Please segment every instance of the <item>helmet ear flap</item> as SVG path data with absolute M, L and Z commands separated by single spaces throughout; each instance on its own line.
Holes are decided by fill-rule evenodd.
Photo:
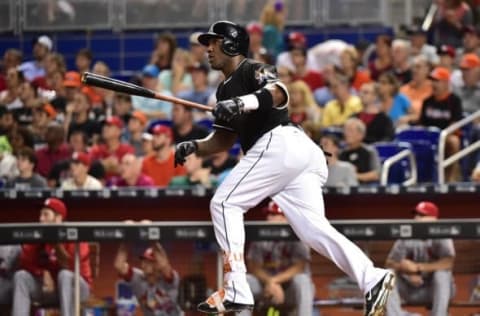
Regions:
M 222 49 L 225 54 L 229 56 L 235 56 L 239 54 L 238 49 L 238 43 L 227 38 L 224 38 L 222 42 Z

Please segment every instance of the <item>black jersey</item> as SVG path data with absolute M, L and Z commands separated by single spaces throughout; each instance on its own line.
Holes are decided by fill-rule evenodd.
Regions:
M 244 153 L 248 151 L 262 135 L 279 125 L 288 122 L 288 113 L 287 104 L 280 107 L 273 107 L 265 109 L 260 106 L 261 109 L 242 114 L 228 122 L 216 119 L 212 127 L 225 129 L 234 132 L 238 135 L 241 146 Z M 265 86 L 266 84 L 278 81 L 275 67 L 257 62 L 249 59 L 244 59 L 230 77 L 223 81 L 219 86 L 216 93 L 217 101 L 221 101 L 250 94 Z

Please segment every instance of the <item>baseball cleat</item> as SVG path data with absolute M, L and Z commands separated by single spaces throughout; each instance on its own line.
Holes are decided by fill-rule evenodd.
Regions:
M 385 315 L 385 306 L 387 302 L 389 295 L 393 289 L 395 285 L 395 274 L 389 270 L 386 275 L 366 294 L 365 301 L 365 316 L 381 316 Z
M 217 314 L 235 312 L 235 313 L 244 311 L 245 310 L 253 310 L 253 305 L 247 304 L 236 303 L 225 300 L 223 300 L 225 293 L 223 289 L 213 293 L 207 300 L 201 303 L 197 307 L 197 311 L 208 314 L 212 314 L 216 315 Z

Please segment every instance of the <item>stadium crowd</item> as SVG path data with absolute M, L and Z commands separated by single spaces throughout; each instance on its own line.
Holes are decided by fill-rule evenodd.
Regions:
M 284 32 L 285 16 L 283 7 L 271 3 L 264 8 L 259 21 L 247 25 L 250 41 L 250 58 L 276 65 L 279 77 L 288 87 L 291 97 L 289 108 L 291 121 L 302 126 L 317 143 L 322 135 L 327 135 L 339 151 L 332 160 L 330 186 L 378 183 L 381 165 L 378 155 L 372 144 L 394 140 L 396 130 L 413 125 L 443 129 L 466 116 L 480 109 L 480 30 L 474 25 L 472 9 L 463 1 L 444 1 L 432 30 L 429 34 L 417 26 L 395 36 L 380 34 L 374 43 L 363 42 L 352 45 L 339 40 L 330 40 L 320 43 L 307 43 L 307 37 L 299 31 Z M 108 64 L 94 58 L 94 52 L 82 48 L 76 55 L 75 69 L 68 69 L 61 52 L 55 51 L 50 37 L 43 35 L 37 38 L 33 47 L 33 60 L 24 60 L 20 50 L 10 49 L 4 52 L 0 77 L 0 173 L 1 185 L 8 188 L 59 187 L 66 189 L 97 189 L 103 187 L 137 186 L 202 185 L 213 188 L 234 166 L 239 153 L 238 147 L 205 160 L 195 157 L 190 158 L 185 167 L 173 167 L 173 146 L 181 141 L 208 136 L 213 118 L 205 113 L 168 102 L 121 94 L 82 84 L 80 75 L 87 71 L 106 76 L 112 76 Z M 191 33 L 188 48 L 179 48 L 174 34 L 165 32 L 158 37 L 151 58 L 131 81 L 150 89 L 203 104 L 215 105 L 214 87 L 223 79 L 219 72 L 211 71 L 206 60 L 205 48 L 197 41 L 198 33 Z M 446 143 L 447 156 L 457 153 L 464 142 L 479 139 L 479 127 L 476 122 L 466 133 L 460 131 L 449 136 Z M 448 182 L 464 181 L 458 162 L 445 169 Z M 478 158 L 472 158 L 467 169 L 469 180 L 480 181 Z

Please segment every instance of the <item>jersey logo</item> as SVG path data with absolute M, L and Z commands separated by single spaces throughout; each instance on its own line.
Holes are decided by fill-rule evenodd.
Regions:
M 262 85 L 270 81 L 276 80 L 276 75 L 271 71 L 267 68 L 264 67 L 257 70 L 255 70 L 255 78 L 260 85 Z

